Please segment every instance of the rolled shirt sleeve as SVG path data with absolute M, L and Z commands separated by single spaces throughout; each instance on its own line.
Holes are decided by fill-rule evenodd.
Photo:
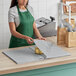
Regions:
M 8 12 L 8 22 L 14 22 L 15 17 L 14 14 L 14 10 L 13 10 L 10 8 Z

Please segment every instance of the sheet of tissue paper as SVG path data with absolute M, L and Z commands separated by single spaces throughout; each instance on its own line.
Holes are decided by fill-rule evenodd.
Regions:
M 51 58 L 65 56 L 70 55 L 70 53 L 68 53 L 68 52 L 63 50 L 63 49 L 52 43 L 44 40 L 39 40 L 35 39 L 34 42 L 39 49 L 46 55 L 46 58 Z

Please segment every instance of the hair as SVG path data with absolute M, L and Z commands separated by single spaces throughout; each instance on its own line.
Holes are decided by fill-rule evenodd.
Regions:
M 12 0 L 11 3 L 10 8 L 15 7 L 13 6 L 17 6 L 18 2 L 17 0 Z M 29 0 L 28 1 L 26 5 L 26 7 L 27 7 Z

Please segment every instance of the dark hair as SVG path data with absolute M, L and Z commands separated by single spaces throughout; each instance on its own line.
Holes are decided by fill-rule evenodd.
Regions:
M 17 0 L 12 0 L 11 3 L 11 4 L 10 8 L 14 7 L 15 5 L 16 7 L 18 3 Z M 29 0 L 26 5 L 26 7 L 27 7 Z

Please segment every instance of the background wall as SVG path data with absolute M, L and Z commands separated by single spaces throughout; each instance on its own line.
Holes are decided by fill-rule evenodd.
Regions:
M 57 5 L 59 1 L 60 3 L 60 0 L 29 0 L 30 7 L 31 6 L 32 6 L 34 11 L 34 15 L 35 19 L 42 17 L 42 16 L 49 19 L 49 16 L 52 16 L 56 18 L 56 23 L 57 21 Z M 0 0 L 0 49 L 4 49 L 8 48 L 10 37 L 11 35 L 9 30 L 8 19 L 8 12 L 11 1 L 12 0 Z

